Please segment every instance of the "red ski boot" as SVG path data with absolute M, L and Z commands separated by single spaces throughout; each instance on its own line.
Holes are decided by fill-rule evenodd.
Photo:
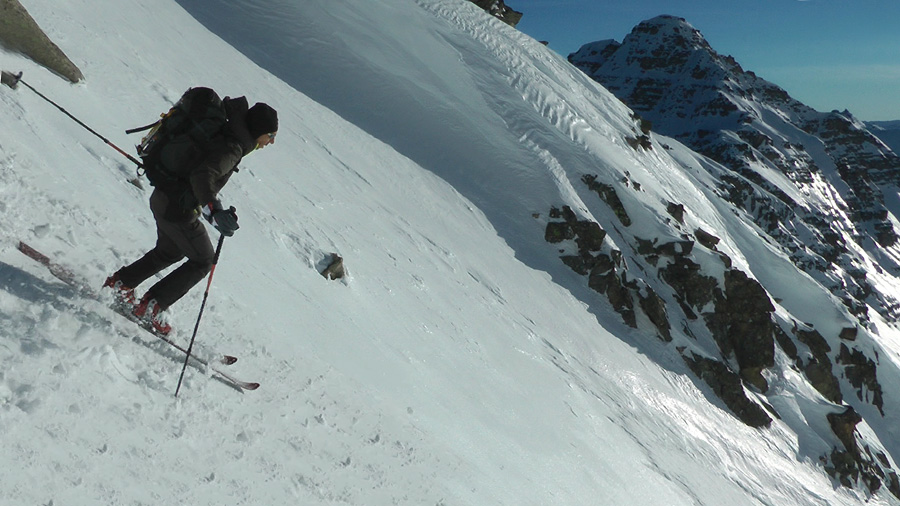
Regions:
M 113 290 L 114 298 L 114 302 L 117 306 L 124 307 L 128 307 L 133 306 L 136 302 L 136 297 L 133 289 L 123 284 L 119 277 L 118 271 L 107 278 L 103 285 L 103 288 L 110 288 Z
M 159 305 L 155 299 L 151 298 L 150 293 L 144 295 L 140 302 L 131 313 L 143 323 L 152 327 L 153 331 L 163 336 L 167 335 L 171 332 L 172 328 L 164 319 L 162 314 L 163 310 Z

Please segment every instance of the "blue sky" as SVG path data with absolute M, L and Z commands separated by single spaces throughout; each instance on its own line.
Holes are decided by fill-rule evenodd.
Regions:
M 626 2 L 602 0 L 505 0 L 508 6 L 525 14 L 517 29 L 537 39 L 549 41 L 549 46 L 565 57 L 585 43 L 605 39 L 622 40 L 639 22 L 665 13 L 684 18 L 702 33 L 717 52 L 735 57 L 742 67 L 783 88 L 795 98 L 820 111 L 848 109 L 861 120 L 900 120 L 900 2 L 893 0 L 665 0 L 630 0 Z

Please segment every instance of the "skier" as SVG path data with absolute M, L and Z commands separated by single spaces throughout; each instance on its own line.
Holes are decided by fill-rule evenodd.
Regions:
M 177 301 L 210 272 L 215 252 L 206 229 L 198 220 L 201 215 L 222 234 L 229 237 L 238 229 L 237 216 L 234 208 L 226 209 L 216 196 L 232 175 L 243 157 L 274 142 L 278 127 L 277 112 L 265 103 L 258 103 L 249 108 L 245 96 L 233 99 L 227 98 L 223 100 L 228 121 L 201 163 L 190 171 L 189 177 L 157 183 L 150 197 L 150 207 L 157 226 L 156 246 L 130 265 L 123 267 L 107 278 L 103 286 L 113 289 L 116 301 L 133 306 L 132 314 L 139 319 L 150 324 L 157 333 L 165 335 L 172 330 L 161 313 Z M 188 259 L 152 286 L 136 304 L 134 289 L 147 279 L 181 260 Z

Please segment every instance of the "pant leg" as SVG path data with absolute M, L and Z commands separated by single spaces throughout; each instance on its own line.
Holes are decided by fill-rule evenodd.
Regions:
M 187 257 L 187 260 L 151 287 L 148 291 L 150 297 L 155 298 L 162 309 L 166 309 L 182 297 L 210 272 L 214 255 L 214 250 L 206 229 L 196 216 L 186 221 L 171 221 L 165 217 L 169 204 L 167 196 L 163 192 L 154 191 L 155 198 L 151 195 L 151 203 L 160 237 L 165 238 L 160 241 L 165 247 L 162 252 L 166 254 L 177 251 L 180 259 Z M 172 259 L 173 255 L 166 259 Z
M 157 246 L 134 263 L 118 271 L 120 278 L 126 286 L 134 287 L 155 274 L 187 257 L 186 261 L 151 287 L 147 292 L 151 298 L 155 298 L 161 308 L 165 309 L 178 300 L 209 273 L 214 256 L 214 250 L 205 227 L 196 218 L 186 221 L 173 221 L 166 219 L 166 211 L 169 205 L 167 194 L 155 189 L 150 201 L 157 227 Z
M 161 226 L 164 219 L 159 208 L 164 208 L 168 203 L 165 195 L 158 191 L 154 191 L 150 200 L 151 205 L 157 225 L 157 241 L 155 247 L 142 257 L 131 264 L 122 268 L 118 272 L 119 278 L 125 286 L 135 288 L 154 275 L 185 258 L 185 254 L 176 242 L 172 238 L 165 225 Z
M 187 258 L 187 260 L 151 287 L 148 291 L 162 309 L 169 307 L 183 296 L 210 272 L 214 255 L 214 250 L 205 227 L 197 219 L 184 223 L 160 222 L 160 229 L 180 250 Z

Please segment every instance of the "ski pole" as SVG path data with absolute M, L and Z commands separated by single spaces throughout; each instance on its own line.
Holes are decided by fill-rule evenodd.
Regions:
M 191 352 L 198 330 L 200 322 L 208 297 L 212 280 L 224 241 L 225 235 L 221 234 L 218 242 L 213 261 L 208 278 L 207 286 L 203 298 L 198 316 L 189 345 L 187 349 L 186 356 L 175 393 L 176 398 L 179 392 L 188 363 L 191 357 Z
M 56 103 L 38 91 L 22 79 L 22 72 L 15 74 L 6 71 L 2 71 L 2 77 L 0 81 L 14 90 L 20 82 L 35 93 L 40 97 L 56 107 L 58 109 L 81 126 L 99 138 L 111 147 L 126 157 L 140 168 L 144 167 L 142 163 L 121 149 L 106 138 L 94 130 Z

